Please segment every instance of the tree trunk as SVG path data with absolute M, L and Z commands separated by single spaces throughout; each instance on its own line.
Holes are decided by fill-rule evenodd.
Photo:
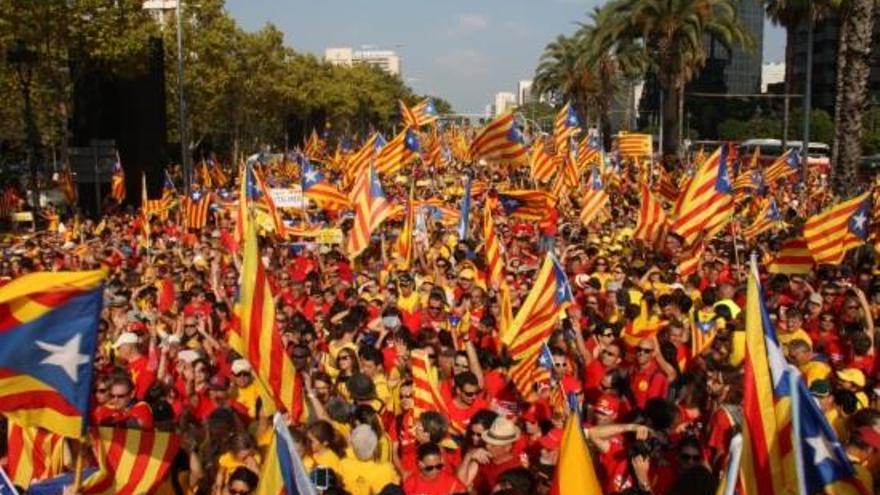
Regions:
M 679 89 L 676 84 L 671 83 L 666 86 L 661 88 L 664 97 L 662 113 L 663 131 L 663 149 L 664 157 L 669 156 L 677 156 L 679 151 L 679 118 L 678 120 L 680 94 Z
M 837 130 L 836 124 L 840 118 L 840 113 L 842 105 L 842 93 L 836 89 L 843 87 L 843 77 L 846 70 L 845 50 L 846 44 L 846 32 L 841 25 L 839 29 L 837 42 L 838 44 L 837 48 L 835 74 L 835 98 L 833 110 L 833 121 L 835 124 L 835 134 L 831 144 L 831 163 L 836 164 L 839 158 L 839 142 L 836 134 Z M 843 4 L 839 12 L 841 18 L 845 16 L 845 12 L 848 6 Z
M 792 94 L 793 88 L 794 49 L 795 26 L 790 26 L 786 28 L 785 68 L 784 77 L 784 91 L 786 95 Z M 784 103 L 785 107 L 783 113 L 782 148 L 784 150 L 787 142 L 789 129 L 789 112 L 788 110 L 789 100 L 786 96 Z
M 840 111 L 836 113 L 838 118 L 835 122 L 835 133 L 838 146 L 838 158 L 834 166 L 833 182 L 838 193 L 845 196 L 851 196 L 856 182 L 857 167 L 861 152 L 861 142 L 863 131 L 862 117 L 865 107 L 870 69 L 869 61 L 871 48 L 874 18 L 875 0 L 850 0 L 849 8 L 843 15 L 841 27 L 844 32 L 844 62 L 845 72 L 836 91 L 839 96 Z

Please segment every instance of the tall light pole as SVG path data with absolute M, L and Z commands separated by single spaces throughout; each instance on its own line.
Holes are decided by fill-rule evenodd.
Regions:
M 808 2 L 807 29 L 806 58 L 806 70 L 803 112 L 803 141 L 801 153 L 801 161 L 803 189 L 805 196 L 808 177 L 808 165 L 810 134 L 810 123 L 811 105 L 813 58 L 813 31 L 814 27 L 813 10 L 812 2 Z
M 23 40 L 17 40 L 14 46 L 7 51 L 7 60 L 11 65 L 15 66 L 23 100 L 23 116 L 25 125 L 27 154 L 27 163 L 31 178 L 32 205 L 35 219 L 40 206 L 39 202 L 40 192 L 37 169 L 37 160 L 36 156 L 39 138 L 33 110 L 31 88 L 33 72 L 33 67 L 36 63 L 38 55 L 36 51 L 28 47 Z
M 189 195 L 191 190 L 192 174 L 192 170 L 191 161 L 189 155 L 189 142 L 187 125 L 185 91 L 183 30 L 182 27 L 182 0 L 177 0 L 176 11 L 177 44 L 178 60 L 178 82 L 179 104 L 179 131 L 181 150 L 181 160 L 183 169 L 185 194 Z

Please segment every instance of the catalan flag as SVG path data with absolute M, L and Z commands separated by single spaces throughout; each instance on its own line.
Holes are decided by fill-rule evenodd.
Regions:
M 554 124 L 554 142 L 557 155 L 563 155 L 567 152 L 570 140 L 574 134 L 578 132 L 579 122 L 575 108 L 568 102 L 559 111 L 556 116 Z
M 846 252 L 861 245 L 866 241 L 868 232 L 868 223 L 871 212 L 871 202 L 870 191 L 836 205 L 815 216 L 809 217 L 804 226 L 804 237 L 812 256 L 817 264 L 840 264 L 844 259 Z
M 581 424 L 580 414 L 571 414 L 566 421 L 556 467 L 549 493 L 553 495 L 567 495 L 580 493 L 584 494 L 601 495 L 602 491 Z
M 598 136 L 596 135 L 589 135 L 582 140 L 579 147 L 579 151 L 576 164 L 579 171 L 583 171 L 587 169 L 591 166 L 601 166 L 603 161 L 602 156 L 602 146 Z
M 247 198 L 255 207 L 268 213 L 276 234 L 280 238 L 286 238 L 286 227 L 270 193 L 259 171 L 249 164 L 246 167 Z
M 211 192 L 206 192 L 196 189 L 188 196 L 183 198 L 181 202 L 183 217 L 183 226 L 188 229 L 194 229 L 198 230 L 204 228 L 207 224 L 212 196 Z
M 214 187 L 220 188 L 224 187 L 228 184 L 229 180 L 229 176 L 228 175 L 219 162 L 213 159 L 208 160 L 210 167 L 210 174 Z
M 209 190 L 213 187 L 213 183 L 212 176 L 209 169 L 206 160 L 201 160 L 197 172 L 200 186 L 205 190 Z
M 566 187 L 572 190 L 576 189 L 578 185 L 579 175 L 579 170 L 576 165 L 577 156 L 578 152 L 576 143 L 570 143 L 568 151 L 562 156 L 561 167 L 561 172 L 562 178 Z
M 242 356 L 250 362 L 260 383 L 271 395 L 277 408 L 285 410 L 293 417 L 298 417 L 302 409 L 302 398 L 301 387 L 296 370 L 291 359 L 286 352 L 280 333 L 276 327 L 276 307 L 261 256 L 254 221 L 246 221 L 239 295 L 240 304 L 238 314 L 240 325 Z
M 781 214 L 774 198 L 769 198 L 765 203 L 755 218 L 751 225 L 742 230 L 742 234 L 745 239 L 750 240 L 755 238 L 759 235 L 771 229 L 778 227 L 783 223 Z
M 751 157 L 748 165 L 740 168 L 737 172 L 733 185 L 734 190 L 755 188 L 758 182 L 754 180 L 754 174 L 762 176 L 761 172 L 758 167 L 760 155 L 760 147 L 756 147 Z
M 799 158 L 795 150 L 790 149 L 775 160 L 764 172 L 764 182 L 772 186 L 781 180 L 798 173 L 800 169 Z
M 677 271 L 680 277 L 684 278 L 698 271 L 700 262 L 702 258 L 705 246 L 704 237 L 700 236 L 691 244 L 687 246 L 681 251 L 677 257 L 678 266 Z
M 446 165 L 448 163 L 444 158 L 441 142 L 439 134 L 436 131 L 426 136 L 424 150 L 421 159 L 425 165 L 437 167 Z
M 401 115 L 405 125 L 414 129 L 418 129 L 423 126 L 428 125 L 437 121 L 438 117 L 432 98 L 427 98 L 411 108 L 406 105 L 403 101 L 398 101 L 401 108 Z
M 22 426 L 13 421 L 9 421 L 7 435 L 7 461 L 6 465 L 9 476 L 16 485 L 27 489 L 32 482 L 54 477 L 62 473 L 64 466 L 64 437 L 41 428 Z
M 323 174 L 311 164 L 307 157 L 301 155 L 296 158 L 301 168 L 301 183 L 304 196 L 313 200 L 323 207 L 334 209 L 342 207 L 346 207 L 350 205 L 348 198 L 334 186 L 326 180 Z
M 741 481 L 747 494 L 769 495 L 789 493 L 788 488 L 795 486 L 796 480 L 792 442 L 789 371 L 765 306 L 761 292 L 757 266 L 753 261 L 748 280 L 745 314 L 746 350 L 744 362 L 744 374 L 743 423 L 744 445 L 741 463 Z
M 59 187 L 66 202 L 70 205 L 75 205 L 77 201 L 77 190 L 69 164 L 66 164 L 59 173 L 58 180 Z
M 372 234 L 391 213 L 391 206 L 386 198 L 377 173 L 372 165 L 362 173 L 354 187 L 350 197 L 355 210 L 354 224 L 351 229 L 346 244 L 346 250 L 350 258 L 358 256 L 368 245 Z
M 398 174 L 403 167 L 407 165 L 419 156 L 420 144 L 418 135 L 412 128 L 406 128 L 383 147 L 376 156 L 375 165 L 377 172 L 387 176 L 393 176 Z
M 582 209 L 580 215 L 580 219 L 583 224 L 588 225 L 592 222 L 609 201 L 609 197 L 605 189 L 600 175 L 597 169 L 593 167 L 590 185 L 583 194 Z
M 489 286 L 498 289 L 503 282 L 504 276 L 503 244 L 499 241 L 496 233 L 492 213 L 492 208 L 490 204 L 485 204 L 483 210 L 484 210 L 483 227 L 483 244 L 485 255 Z
M 511 358 L 515 360 L 510 372 L 511 379 L 521 394 L 528 395 L 534 385 L 534 370 L 541 347 L 546 339 L 550 336 L 562 313 L 573 300 L 572 293 L 563 268 L 552 254 L 548 253 L 545 258 L 528 295 L 516 315 L 506 336 L 510 340 L 504 343 L 508 345 Z
M 313 129 L 305 143 L 303 150 L 303 154 L 309 159 L 318 161 L 322 159 L 324 147 L 324 144 L 318 135 L 315 129 Z
M 403 266 L 398 267 L 403 270 L 409 270 L 412 262 L 413 252 L 413 241 L 416 207 L 414 194 L 415 188 L 414 180 L 410 185 L 410 189 L 408 199 L 406 206 L 406 213 L 403 227 L 395 243 L 395 252 L 403 261 Z
M 438 371 L 424 350 L 416 349 L 411 352 L 410 362 L 413 376 L 413 395 L 415 418 L 425 411 L 437 411 L 446 414 L 446 406 L 440 391 Z M 457 424 L 449 425 L 458 433 L 465 431 L 467 424 Z
M 113 167 L 111 179 L 110 196 L 118 203 L 122 203 L 126 196 L 125 175 L 118 152 L 116 154 L 116 161 Z
M 547 152 L 544 138 L 538 138 L 533 143 L 531 148 L 530 163 L 530 168 L 532 177 L 536 182 L 543 183 L 548 182 L 553 175 L 556 165 L 556 156 Z
M 628 158 L 637 161 L 652 157 L 652 137 L 650 134 L 626 133 L 621 132 L 618 136 L 618 150 L 621 158 Z
M 698 168 L 695 175 L 681 195 L 677 217 L 673 220 L 672 229 L 684 239 L 686 244 L 690 245 L 700 236 L 704 234 L 707 240 L 719 232 L 732 218 L 734 206 L 729 170 L 728 146 L 721 146 Z
M 98 471 L 84 479 L 80 493 L 87 495 L 137 495 L 154 493 L 167 476 L 172 462 L 177 454 L 180 444 L 180 438 L 176 434 L 159 431 L 146 431 L 131 429 L 101 427 L 92 433 L 91 438 L 99 466 Z
M 262 466 L 259 478 L 259 484 L 254 495 L 315 495 L 316 491 L 306 472 L 299 455 L 295 449 L 294 442 L 287 425 L 282 415 L 276 413 L 273 418 L 273 431 L 267 454 Z
M 523 138 L 521 130 L 522 126 L 517 120 L 512 112 L 506 112 L 485 126 L 471 143 L 469 149 L 470 159 L 474 162 L 481 160 L 488 162 L 509 164 L 514 165 L 524 164 L 527 159 L 526 149 L 523 142 Z
M 97 340 L 98 320 L 103 304 L 103 280 L 106 275 L 103 271 L 83 272 L 38 272 L 22 276 L 0 288 L 0 412 L 22 426 L 39 427 L 66 437 L 80 438 L 85 430 L 90 402 L 89 398 Z
M 347 169 L 345 171 L 343 183 L 344 188 L 347 189 L 363 171 L 372 163 L 376 156 L 386 144 L 384 137 L 378 133 L 374 133 L 363 145 L 362 147 L 355 152 L 349 157 Z
M 668 220 L 660 202 L 653 195 L 647 185 L 643 183 L 640 188 L 641 192 L 641 202 L 638 220 L 636 227 L 633 233 L 633 239 L 642 241 L 647 246 L 659 247 L 663 241 L 668 231 Z
M 812 270 L 815 262 L 809 249 L 806 240 L 802 238 L 784 240 L 779 250 L 775 254 L 767 269 L 771 273 L 798 274 L 809 274 Z
M 551 203 L 552 198 L 550 194 L 545 191 L 533 190 L 510 190 L 497 193 L 497 198 L 505 214 L 509 216 L 526 220 L 539 220 L 543 218 Z
M 691 330 L 691 355 L 695 357 L 699 355 L 710 347 L 718 331 L 719 322 L 713 310 L 707 313 L 700 311 L 694 314 Z

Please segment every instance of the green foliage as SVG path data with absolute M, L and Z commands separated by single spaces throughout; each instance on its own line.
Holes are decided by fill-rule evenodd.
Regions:
M 782 116 L 772 116 L 766 117 L 758 116 L 747 120 L 735 119 L 727 119 L 718 125 L 718 137 L 722 140 L 735 140 L 739 141 L 749 139 L 782 139 Z M 811 113 L 811 141 L 829 144 L 833 138 L 833 123 L 829 113 L 819 109 L 814 109 Z M 801 111 L 797 110 L 790 114 L 789 140 L 800 140 L 803 134 L 803 119 Z

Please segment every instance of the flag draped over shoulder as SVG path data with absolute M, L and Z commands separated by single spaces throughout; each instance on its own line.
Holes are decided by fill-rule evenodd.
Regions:
M 306 472 L 301 460 L 294 447 L 294 441 L 283 418 L 280 414 L 275 414 L 273 421 L 273 430 L 272 437 L 265 460 L 262 465 L 256 495 L 315 495 L 315 489 Z
M 687 245 L 691 245 L 699 236 L 704 235 L 707 240 L 719 232 L 732 218 L 734 206 L 728 160 L 728 146 L 720 147 L 700 165 L 687 187 L 680 196 L 672 226 L 672 230 L 681 236 Z
M 85 495 L 138 495 L 154 493 L 165 478 L 180 446 L 180 438 L 175 434 L 156 430 L 146 431 L 131 429 L 101 427 L 91 434 L 93 448 L 99 464 L 99 470 L 83 480 L 81 493 Z
M 290 413 L 292 417 L 297 417 L 302 407 L 301 385 L 292 361 L 286 352 L 281 336 L 276 327 L 276 306 L 260 254 L 254 221 L 247 221 L 247 228 L 245 232 L 239 297 L 240 303 L 239 313 L 242 354 L 251 364 L 259 381 L 269 392 L 278 407 Z
M 107 274 L 103 271 L 82 272 L 38 272 L 19 277 L 0 289 L 0 412 L 23 426 L 41 427 L 51 432 L 67 437 L 80 438 L 85 431 L 90 403 L 89 399 L 97 341 L 98 321 L 103 304 L 103 280 Z
M 511 324 L 511 328 L 504 335 L 508 340 L 502 342 L 508 345 L 510 356 L 515 362 L 510 371 L 511 378 L 522 395 L 528 395 L 531 391 L 533 373 L 541 347 L 552 332 L 559 319 L 561 312 L 565 310 L 573 300 L 572 293 L 563 268 L 552 254 L 548 253 L 535 279 L 534 284 Z
M 550 489 L 550 495 L 588 494 L 593 495 L 602 495 L 602 491 L 582 427 L 579 414 L 570 414 L 566 422 L 559 451 L 557 464 Z
M 525 164 L 527 156 L 520 125 L 512 112 L 506 112 L 485 126 L 471 143 L 469 150 L 470 159 L 474 162 L 481 160 L 488 162 L 503 163 L 513 165 Z
M 817 264 L 838 264 L 842 262 L 845 256 L 846 252 L 861 245 L 867 240 L 868 226 L 871 210 L 871 198 L 869 192 L 847 200 L 832 207 L 817 215 L 810 217 L 804 225 L 804 237 L 808 247 L 814 259 Z
M 746 323 L 746 350 L 744 362 L 744 374 L 743 425 L 744 443 L 741 466 L 741 481 L 748 495 L 770 495 L 787 493 L 787 487 L 795 486 L 796 479 L 792 441 L 789 371 L 765 306 L 761 292 L 757 266 L 753 264 L 748 281 L 745 313 Z

